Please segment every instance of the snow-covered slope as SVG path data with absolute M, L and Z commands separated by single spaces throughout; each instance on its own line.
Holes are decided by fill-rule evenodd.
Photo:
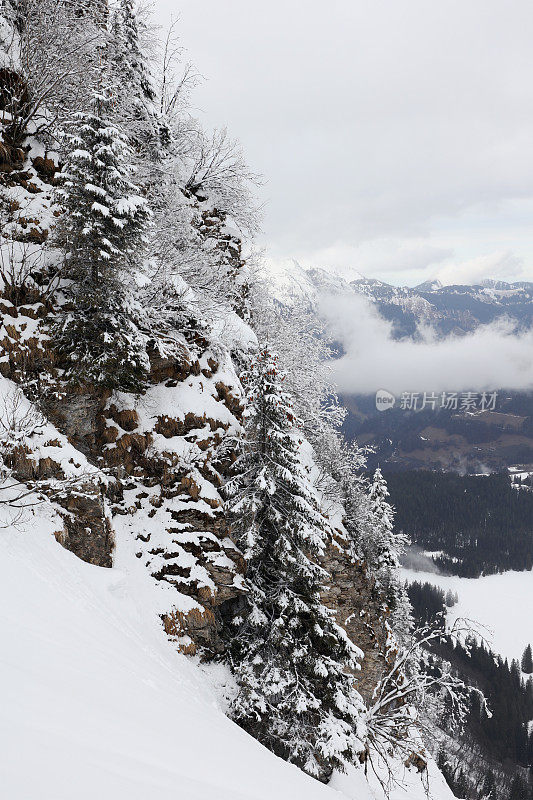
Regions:
M 269 753 L 224 716 L 211 689 L 196 666 L 171 648 L 155 616 L 150 579 L 131 561 L 126 548 L 118 544 L 118 568 L 109 570 L 86 564 L 59 546 L 43 524 L 21 530 L 2 530 L 2 557 L 0 561 L 0 635 L 2 642 L 0 669 L 3 699 L 0 709 L 0 782 L 3 796 L 12 800 L 107 798 L 124 799 L 175 798 L 202 800 L 266 800 L 274 797 L 312 800 L 331 796 L 331 791 Z
M 0 588 L 0 682 L 4 691 L 0 711 L 0 782 L 2 796 L 14 800 L 95 800 L 142 800 L 176 798 L 187 800 L 320 800 L 346 797 L 358 800 L 384 797 L 374 779 L 374 792 L 360 769 L 352 775 L 337 776 L 327 788 L 274 756 L 226 718 L 211 683 L 194 662 L 172 649 L 157 618 L 160 591 L 131 552 L 127 539 L 118 537 L 116 567 L 109 569 L 89 565 L 61 547 L 54 538 L 54 515 L 44 505 L 35 507 L 18 528 L 1 529 Z M 432 794 L 440 800 L 453 797 L 431 763 L 430 768 Z M 408 773 L 409 798 L 421 800 L 425 794 L 418 774 Z M 404 789 L 397 796 L 406 797 Z
M 533 621 L 531 615 L 531 598 L 533 598 L 533 571 L 517 572 L 513 571 L 476 578 L 463 578 L 456 576 L 449 576 L 404 569 L 403 574 L 407 581 L 427 582 L 458 594 L 458 603 L 449 610 L 448 615 L 451 623 L 458 618 L 467 618 L 484 627 L 483 634 L 495 652 L 510 660 L 520 658 L 527 644 L 533 643 Z

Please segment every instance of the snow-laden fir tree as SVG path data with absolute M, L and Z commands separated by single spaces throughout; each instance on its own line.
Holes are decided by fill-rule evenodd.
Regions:
M 522 654 L 521 663 L 521 669 L 523 673 L 529 674 L 533 674 L 533 660 L 532 649 L 529 643 Z
M 361 718 L 363 707 L 349 670 L 357 669 L 357 658 L 363 655 L 334 621 L 333 614 L 321 603 L 321 585 L 328 576 L 316 561 L 326 544 L 327 526 L 301 458 L 299 433 L 290 398 L 282 389 L 283 378 L 275 355 L 265 348 L 255 356 L 242 378 L 246 393 L 245 432 L 241 455 L 234 464 L 234 475 L 227 483 L 228 508 L 236 539 L 247 561 L 247 591 L 229 626 L 228 653 L 239 690 L 231 708 L 233 719 L 275 753 L 324 781 L 333 769 L 353 762 L 363 748 Z
M 117 51 L 121 50 L 123 57 L 122 70 L 129 86 L 135 85 L 139 86 L 139 94 L 145 99 L 153 103 L 156 98 L 156 94 L 149 67 L 141 46 L 139 36 L 139 22 L 132 0 L 120 0 L 113 12 L 111 27 L 112 36 L 116 38 L 115 47 Z M 138 98 L 136 97 L 131 99 L 136 102 Z M 120 48 L 116 45 L 120 44 Z
M 330 495 L 334 504 L 340 504 L 343 510 L 343 524 L 348 536 L 350 555 L 356 560 L 365 564 L 368 574 L 374 578 L 373 592 L 375 597 L 382 605 L 384 623 L 389 627 L 397 642 L 402 641 L 411 629 L 413 623 L 410 603 L 405 587 L 399 577 L 399 558 L 407 542 L 406 536 L 394 532 L 394 510 L 388 502 L 388 488 L 379 470 L 370 484 L 365 473 L 366 459 L 364 451 L 354 442 L 346 443 L 334 427 L 325 424 L 320 441 L 321 451 L 317 459 L 330 479 L 330 486 L 325 480 L 323 492 Z
M 150 69 L 150 60 L 145 53 L 141 40 L 142 23 L 140 22 L 132 0 L 120 0 L 112 11 L 108 52 L 108 67 L 110 78 L 114 85 L 115 104 L 114 109 L 115 115 L 120 119 L 139 161 L 143 163 L 143 157 L 150 159 L 157 158 L 160 147 L 160 124 L 156 110 L 156 93 Z
M 408 542 L 407 537 L 400 533 L 396 533 L 394 529 L 394 509 L 388 501 L 389 493 L 386 481 L 378 467 L 374 473 L 373 479 L 369 489 L 369 499 L 368 514 L 365 521 L 366 533 L 366 549 L 370 558 L 371 566 L 378 580 L 378 584 L 385 594 L 390 607 L 394 609 L 400 600 L 404 600 L 404 593 L 398 578 L 398 570 L 400 563 L 400 556 Z
M 134 292 L 135 278 L 141 266 L 145 236 L 150 214 L 146 201 L 131 180 L 131 153 L 123 133 L 109 119 L 110 97 L 103 92 L 94 96 L 94 111 L 74 115 L 65 137 L 66 159 L 57 196 L 64 210 L 57 232 L 58 240 L 65 252 L 66 303 L 62 306 L 51 331 L 58 352 L 66 369 L 66 377 L 75 382 L 135 391 L 141 388 L 147 368 L 145 338 L 137 326 L 142 313 Z

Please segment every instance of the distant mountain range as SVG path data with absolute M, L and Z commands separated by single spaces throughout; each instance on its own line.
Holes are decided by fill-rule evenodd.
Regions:
M 533 471 L 533 393 L 506 393 L 498 399 L 498 413 L 435 412 L 431 411 L 409 412 L 396 407 L 384 413 L 376 411 L 375 396 L 345 395 L 340 399 L 348 411 L 343 430 L 347 439 L 356 439 L 373 450 L 368 458 L 370 468 L 379 465 L 395 470 L 416 469 L 432 469 L 465 473 L 493 472 L 517 465 Z M 459 285 L 443 286 L 437 281 L 427 281 L 415 287 L 396 287 L 378 280 L 358 275 L 350 281 L 324 269 L 305 269 L 294 262 L 286 271 L 275 276 L 277 300 L 284 306 L 305 305 L 319 313 L 320 298 L 332 295 L 342 297 L 363 295 L 375 306 L 381 316 L 392 323 L 392 335 L 396 338 L 417 337 L 419 325 L 431 326 L 439 338 L 470 333 L 483 324 L 508 318 L 519 332 L 533 327 L 533 282 L 508 283 L 501 281 L 487 280 L 478 285 Z
M 454 285 L 444 286 L 437 280 L 426 281 L 415 287 L 397 287 L 375 279 L 357 275 L 353 280 L 347 280 L 336 274 L 324 269 L 305 269 L 295 262 L 285 271 L 275 276 L 278 300 L 283 304 L 308 303 L 313 306 L 317 305 L 319 298 L 328 295 L 362 295 L 375 305 L 380 315 L 392 323 L 392 333 L 395 338 L 415 337 L 418 325 L 430 325 L 440 337 L 464 334 L 475 330 L 478 326 L 506 318 L 515 324 L 517 331 L 533 327 L 533 282 L 507 283 L 503 281 L 486 280 L 477 285 Z

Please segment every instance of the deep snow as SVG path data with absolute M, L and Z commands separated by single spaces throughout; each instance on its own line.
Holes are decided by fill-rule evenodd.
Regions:
M 160 591 L 133 554 L 125 534 L 119 535 L 115 568 L 109 570 L 86 564 L 58 545 L 52 533 L 57 526 L 54 512 L 43 505 L 33 510 L 19 529 L 0 529 L 0 681 L 3 697 L 0 707 L 0 795 L 11 800 L 152 800 L 194 800 L 323 800 L 346 797 L 361 800 L 384 796 L 371 790 L 362 773 L 335 777 L 330 787 L 323 786 L 268 752 L 224 716 L 216 691 L 198 665 L 172 650 L 158 622 L 157 609 L 161 602 Z M 424 793 L 419 777 L 411 772 L 407 777 L 411 788 L 394 792 L 392 797 L 422 800 Z M 434 774 L 430 785 L 438 800 L 448 800 L 452 797 L 439 774 Z
M 329 796 L 332 792 L 270 754 L 226 718 L 217 706 L 217 699 L 195 665 L 173 651 L 153 615 L 149 587 L 135 566 L 106 570 L 83 563 L 56 543 L 55 539 L 44 530 L 1 531 L 0 585 L 1 679 L 4 696 L 0 711 L 0 784 L 9 800 L 111 799 L 188 798 L 199 800 L 264 800 L 282 796 L 312 800 Z

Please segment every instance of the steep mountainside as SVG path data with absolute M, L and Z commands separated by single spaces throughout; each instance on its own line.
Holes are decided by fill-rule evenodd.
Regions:
M 29 287 L 5 287 L 2 297 L 0 388 L 5 463 L 11 476 L 0 487 L 8 508 L 14 558 L 32 563 L 40 581 L 26 608 L 39 627 L 40 614 L 54 613 L 64 597 L 68 607 L 78 588 L 89 575 L 89 585 L 81 590 L 89 605 L 77 608 L 76 619 L 82 630 L 95 629 L 90 641 L 69 639 L 68 646 L 85 654 L 85 667 L 71 662 L 67 682 L 86 682 L 105 668 L 89 658 L 89 646 L 97 638 L 108 642 L 107 661 L 135 660 L 135 676 L 117 666 L 106 675 L 111 686 L 91 682 L 91 691 L 110 698 L 116 714 L 134 713 L 136 721 L 157 727 L 162 741 L 154 767 L 153 740 L 143 757 L 152 763 L 132 773 L 121 760 L 125 748 L 129 765 L 142 740 L 133 747 L 131 730 L 122 734 L 120 724 L 108 731 L 107 745 L 84 739 L 91 763 L 106 775 L 106 786 L 142 797 L 145 785 L 170 786 L 184 781 L 194 795 L 208 798 L 215 789 L 198 778 L 199 763 L 187 754 L 201 742 L 190 738 L 188 721 L 177 739 L 163 737 L 172 720 L 165 697 L 165 723 L 160 722 L 160 698 L 152 699 L 154 681 L 167 696 L 169 681 L 181 682 L 183 666 L 166 666 L 162 683 L 148 660 L 147 693 L 138 688 L 140 664 L 136 650 L 112 641 L 114 631 L 136 623 L 121 617 L 102 628 L 92 608 L 107 616 L 106 597 L 146 591 L 150 580 L 153 636 L 159 623 L 178 652 L 208 659 L 223 653 L 221 610 L 245 590 L 245 563 L 226 519 L 221 488 L 233 460 L 236 438 L 241 429 L 242 391 L 230 350 L 242 351 L 254 345 L 255 335 L 234 313 L 227 311 L 222 336 L 192 317 L 183 331 L 172 332 L 172 356 L 154 347 L 150 352 L 149 384 L 141 395 L 89 386 L 70 387 L 62 380 L 62 363 L 49 344 L 48 323 L 62 300 L 39 286 L 40 273 L 28 274 Z M 388 611 L 363 560 L 354 558 L 340 520 L 321 562 L 329 574 L 322 598 L 363 653 L 355 683 L 368 703 L 385 669 L 389 636 Z M 32 223 L 46 241 L 49 184 L 39 177 L 30 154 L 22 161 L 23 172 L 39 184 L 37 193 L 28 192 L 14 169 L 4 172 L 22 201 L 32 203 Z M 251 781 L 262 767 L 250 768 L 235 784 L 223 775 L 232 771 L 226 749 L 216 752 L 217 789 L 250 798 L 263 796 Z M 76 701 L 71 708 L 67 702 L 56 714 L 57 748 L 71 752 L 64 742 L 76 712 L 90 726 L 101 726 L 104 708 L 93 704 L 90 712 Z M 181 719 L 194 720 L 198 738 L 212 724 L 192 686 L 186 700 L 172 690 L 170 706 Z M 41 674 L 40 693 L 35 712 L 41 721 L 55 694 L 51 674 L 56 668 L 47 650 L 40 647 L 35 669 Z M 53 760 L 43 750 L 40 786 L 49 784 L 56 797 L 67 796 L 76 764 L 87 763 L 68 756 L 69 768 L 58 785 Z M 290 798 L 330 791 L 302 783 L 298 773 L 281 771 L 278 780 Z M 2 723 L 15 731 L 13 742 L 25 742 L 30 751 L 41 738 L 21 724 L 16 703 Z M 112 568 L 109 581 L 84 572 L 53 552 L 57 542 L 94 568 Z M 14 210 L 10 223 L 15 242 L 25 245 L 24 223 Z M 36 554 L 18 550 L 25 531 L 33 530 Z M 123 552 L 127 552 L 127 572 L 112 578 Z M 166 749 L 180 752 L 168 773 Z M 101 786 L 96 773 L 85 788 L 88 794 Z M 133 713 L 129 707 L 128 691 L 141 703 Z M 235 748 L 242 760 L 242 733 L 236 733 Z M 418 794 L 422 786 L 416 772 L 409 778 Z M 67 643 L 50 629 L 60 651 Z M 63 583 L 60 597 L 48 584 Z M 367 790 L 356 776 L 359 798 Z M 11 786 L 17 785 L 10 766 L 7 775 Z M 124 683 L 123 695 L 117 696 L 113 688 Z M 227 724 L 219 713 L 215 727 Z M 57 624 L 73 627 L 71 617 Z M 129 585 L 132 573 L 142 583 Z M 350 797 L 351 783 L 342 789 Z M 164 647 L 160 636 L 155 651 Z M 67 583 L 60 575 L 71 572 Z
M 344 442 L 338 428 L 340 410 L 330 395 L 324 349 L 313 325 L 301 336 L 296 319 L 291 328 L 255 273 L 254 234 L 258 226 L 250 173 L 238 144 L 224 130 L 205 133 L 186 102 L 189 73 L 173 61 L 181 51 L 171 34 L 160 59 L 153 26 L 131 1 L 9 0 L 0 7 L 0 516 L 1 625 L 8 656 L 0 674 L 11 695 L 1 712 L 3 784 L 13 800 L 101 795 L 105 798 L 162 797 L 323 797 L 337 790 L 349 798 L 381 798 L 397 788 L 419 798 L 431 779 L 443 800 L 449 797 L 421 723 L 451 692 L 461 710 L 463 687 L 445 665 L 429 670 L 398 568 L 406 539 L 395 531 L 386 483 L 379 469 L 367 476 L 363 451 Z M 21 769 L 20 752 L 35 769 Z

